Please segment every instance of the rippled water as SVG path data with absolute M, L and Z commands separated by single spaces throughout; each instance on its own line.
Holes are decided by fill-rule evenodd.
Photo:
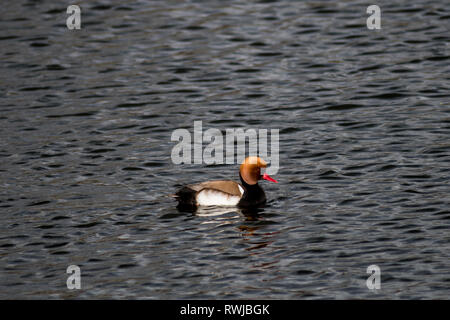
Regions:
M 0 130 L 0 298 L 111 298 L 204 299 L 233 298 L 264 299 L 449 298 L 450 289 L 450 185 L 450 84 L 450 3 L 446 1 L 376 1 L 381 8 L 381 31 L 366 29 L 368 1 L 325 2 L 321 1 L 80 1 L 82 30 L 67 30 L 65 9 L 72 2 L 8 1 L 0 13 L 1 99 Z M 168 195 L 184 184 L 210 179 L 238 178 L 237 165 L 173 165 L 171 132 L 179 127 L 193 130 L 194 119 L 203 121 L 203 128 L 280 128 L 280 157 L 279 184 L 263 183 L 270 202 L 258 214 L 236 211 L 204 210 L 196 214 L 179 212 Z M 366 288 L 367 266 L 374 264 L 381 268 L 381 289 L 374 293 Z M 73 263 L 81 268 L 82 290 L 68 290 L 66 268 Z

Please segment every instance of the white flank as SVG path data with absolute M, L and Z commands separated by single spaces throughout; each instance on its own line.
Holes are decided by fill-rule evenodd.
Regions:
M 198 205 L 203 206 L 236 206 L 241 198 L 240 196 L 236 196 L 230 195 L 226 193 L 210 189 L 204 189 L 197 194 L 196 198 Z
M 241 185 L 238 184 L 238 187 L 240 191 L 242 197 L 243 193 L 244 195 L 244 190 L 241 186 Z

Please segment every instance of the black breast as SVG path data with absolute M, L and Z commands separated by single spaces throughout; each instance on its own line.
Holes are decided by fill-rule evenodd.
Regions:
M 255 207 L 260 206 L 265 204 L 266 200 L 265 192 L 264 191 L 258 184 L 252 185 L 247 184 L 241 177 L 241 181 L 245 191 L 242 197 L 237 206 L 240 207 L 246 208 L 251 207 Z

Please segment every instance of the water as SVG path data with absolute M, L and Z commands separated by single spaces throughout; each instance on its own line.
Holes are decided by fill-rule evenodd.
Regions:
M 82 30 L 69 31 L 66 26 L 66 8 L 71 2 L 10 1 L 2 5 L 0 24 L 1 85 L 0 146 L 0 299 L 62 298 L 251 299 L 446 299 L 450 292 L 450 209 L 449 182 L 450 164 L 449 53 L 450 2 L 441 1 L 380 1 L 382 30 L 367 30 L 367 1 L 326 2 L 322 1 L 137 1 L 80 1 Z M 280 171 L 274 176 L 280 183 L 262 183 L 270 202 L 257 215 L 238 211 L 203 210 L 197 214 L 179 212 L 169 195 L 183 184 L 211 179 L 238 178 L 237 165 L 173 165 L 171 133 L 180 127 L 193 131 L 193 122 L 202 120 L 204 128 L 280 129 Z M 366 287 L 367 267 L 374 264 L 381 268 L 381 289 L 373 293 Z M 68 290 L 66 269 L 70 265 L 80 266 L 82 290 Z

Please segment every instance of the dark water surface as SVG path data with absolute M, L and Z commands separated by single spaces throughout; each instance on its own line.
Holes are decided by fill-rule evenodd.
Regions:
M 0 24 L 0 298 L 125 298 L 192 299 L 244 298 L 255 299 L 392 298 L 397 299 L 448 298 L 450 293 L 450 41 L 450 1 L 375 1 L 381 8 L 381 30 L 367 30 L 367 1 L 125 1 L 80 1 L 82 30 L 67 30 L 65 10 L 72 1 L 9 1 L 2 4 Z M 169 195 L 182 184 L 210 179 L 238 178 L 237 165 L 176 165 L 171 162 L 172 130 L 185 127 L 192 132 L 195 120 L 201 120 L 206 128 L 280 129 L 280 157 L 279 184 L 263 183 L 270 202 L 256 216 L 237 211 L 205 210 L 197 214 L 179 212 Z M 381 289 L 375 293 L 366 288 L 367 266 L 374 264 L 381 268 Z M 68 290 L 66 268 L 73 263 L 81 268 L 82 290 Z

